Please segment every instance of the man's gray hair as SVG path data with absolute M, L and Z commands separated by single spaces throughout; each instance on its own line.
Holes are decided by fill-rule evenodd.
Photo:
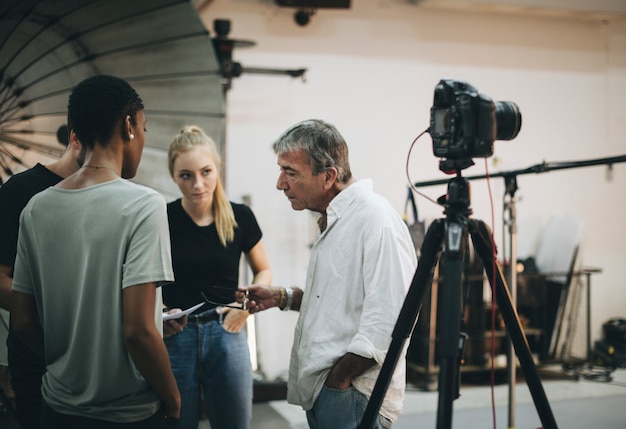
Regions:
M 334 126 L 321 120 L 311 119 L 296 124 L 283 133 L 277 141 L 273 143 L 272 147 L 276 155 L 281 155 L 285 153 L 297 150 L 304 150 L 308 155 L 313 174 L 316 175 L 331 167 L 336 167 L 338 174 L 337 180 L 341 183 L 346 183 L 352 178 L 349 162 L 349 154 L 347 145 L 344 138 Z

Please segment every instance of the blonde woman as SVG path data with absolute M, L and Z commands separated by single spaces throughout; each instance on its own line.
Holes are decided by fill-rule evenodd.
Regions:
M 220 157 L 213 141 L 198 126 L 186 126 L 173 140 L 169 148 L 168 165 L 171 176 L 180 189 L 182 197 L 168 204 L 168 212 L 175 282 L 163 288 L 164 302 L 167 307 L 184 309 L 204 301 L 203 306 L 190 315 L 187 326 L 179 333 L 165 340 L 182 399 L 180 429 L 197 429 L 199 419 L 199 403 L 202 398 L 211 427 L 220 428 L 246 429 L 250 427 L 253 382 L 250 358 L 245 333 L 242 329 L 249 314 L 234 302 L 238 283 L 240 255 L 245 254 L 253 273 L 253 282 L 267 285 L 271 284 L 271 271 L 261 240 L 262 232 L 252 211 L 247 206 L 230 202 L 225 194 L 220 177 Z

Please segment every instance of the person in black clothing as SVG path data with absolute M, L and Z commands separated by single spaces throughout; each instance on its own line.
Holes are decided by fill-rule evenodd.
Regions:
M 168 215 L 175 282 L 163 288 L 164 304 L 168 307 L 188 308 L 201 302 L 205 304 L 189 316 L 187 326 L 179 333 L 165 340 L 173 370 L 182 398 L 180 429 L 194 429 L 198 428 L 200 396 L 204 395 L 204 404 L 212 428 L 246 429 L 250 427 L 253 382 L 251 362 L 244 327 L 249 312 L 233 308 L 239 279 L 239 265 L 242 253 L 246 255 L 254 277 L 253 283 L 271 284 L 271 271 L 261 240 L 262 233 L 253 213 L 247 206 L 230 202 L 225 194 L 219 175 L 220 158 L 214 143 L 201 129 L 195 126 L 187 126 L 176 136 L 170 146 L 168 160 L 170 174 L 182 193 L 182 197 L 168 204 Z
M 79 169 L 83 161 L 83 154 L 81 146 L 74 133 L 70 132 L 68 147 L 60 159 L 46 166 L 38 163 L 30 169 L 12 176 L 0 189 L 0 307 L 10 311 L 13 268 L 15 262 L 20 214 L 32 196 L 56 184 Z M 45 362 L 16 336 L 10 323 L 7 341 L 9 369 L 12 387 L 15 393 L 15 400 L 18 422 L 22 429 L 40 428 L 41 386 L 41 378 L 45 370 Z

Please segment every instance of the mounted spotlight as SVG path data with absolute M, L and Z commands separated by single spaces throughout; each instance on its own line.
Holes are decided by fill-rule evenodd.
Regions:
M 295 22 L 300 26 L 307 26 L 310 21 L 311 17 L 315 14 L 315 10 L 313 9 L 300 9 L 295 12 L 294 17 Z
M 287 75 L 293 77 L 300 77 L 304 78 L 305 69 L 272 69 L 256 67 L 244 67 L 240 63 L 233 60 L 233 54 L 234 48 L 247 47 L 255 46 L 256 42 L 248 40 L 244 40 L 232 39 L 228 37 L 231 29 L 231 22 L 227 19 L 214 19 L 214 29 L 216 36 L 212 38 L 214 49 L 219 63 L 223 89 L 226 91 L 230 89 L 233 78 L 240 77 L 242 73 L 273 74 Z
M 349 9 L 350 7 L 351 0 L 275 0 L 276 4 L 283 7 L 293 7 L 305 9 L 307 8 L 312 9 L 330 8 Z
M 277 5 L 283 7 L 289 7 L 298 8 L 294 14 L 294 19 L 297 24 L 298 25 L 303 27 L 309 24 L 311 18 L 315 13 L 317 9 L 349 9 L 350 7 L 351 0 L 275 0 Z

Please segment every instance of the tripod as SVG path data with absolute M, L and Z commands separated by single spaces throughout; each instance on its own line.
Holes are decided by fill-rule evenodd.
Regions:
M 480 258 L 484 268 L 495 267 L 495 273 L 486 273 L 519 361 L 541 422 L 546 429 L 556 429 L 557 425 L 536 369 L 529 347 L 514 306 L 500 266 L 494 256 L 491 231 L 482 221 L 469 219 L 471 214 L 469 181 L 459 174 L 466 165 L 458 164 L 456 177 L 448 181 L 447 196 L 440 197 L 439 201 L 444 207 L 445 218 L 435 220 L 428 229 L 421 247 L 421 256 L 410 287 L 393 331 L 391 343 L 361 423 L 358 429 L 371 429 L 380 409 L 384 396 L 406 340 L 411 334 L 427 291 L 431 284 L 439 257 L 443 254 L 443 274 L 438 313 L 446 316 L 439 318 L 437 351 L 439 362 L 437 429 L 450 429 L 452 424 L 452 401 L 458 397 L 458 388 L 461 333 L 462 289 L 463 264 L 469 232 L 476 252 Z

